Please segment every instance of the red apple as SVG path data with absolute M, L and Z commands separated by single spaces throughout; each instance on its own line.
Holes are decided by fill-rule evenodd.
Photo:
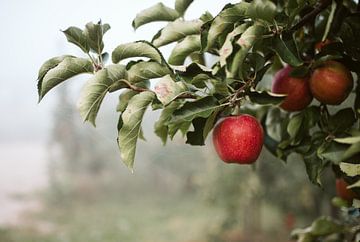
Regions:
M 257 119 L 252 116 L 244 114 L 243 115 L 228 117 L 224 119 L 214 128 L 213 135 L 213 143 L 220 158 L 227 163 L 250 164 L 256 161 L 261 151 L 263 143 L 263 129 Z
M 327 61 L 322 65 L 315 69 L 311 76 L 310 81 L 310 85 L 311 91 L 314 97 L 319 101 L 325 104 L 336 105 L 340 104 L 347 98 L 351 91 L 353 87 L 353 79 L 351 73 L 344 65 L 339 62 L 335 61 Z
M 349 202 L 350 202 L 355 198 L 357 197 L 355 193 L 351 190 L 346 187 L 349 186 L 343 179 L 336 179 L 336 192 L 339 197 Z
M 289 75 L 293 68 L 291 66 L 287 66 L 282 69 L 276 73 L 272 85 L 272 92 L 279 94 L 286 94 L 288 95 L 281 104 L 280 107 L 287 111 L 299 111 L 303 109 L 308 106 L 311 102 L 313 98 L 310 90 L 309 83 L 307 78 L 300 78 L 292 77 Z

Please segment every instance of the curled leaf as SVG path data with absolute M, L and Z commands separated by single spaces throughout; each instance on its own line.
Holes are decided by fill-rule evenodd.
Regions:
M 39 101 L 44 97 L 46 93 L 59 84 L 66 80 L 79 74 L 86 73 L 93 73 L 93 67 L 92 62 L 87 59 L 66 56 L 64 57 L 60 57 L 57 59 L 52 59 L 45 63 L 41 68 L 39 74 L 40 79 L 38 81 L 38 85 Z
M 144 41 L 136 41 L 138 42 L 134 42 L 123 44 L 122 44 L 116 47 L 112 53 L 112 59 L 113 63 L 117 63 L 124 59 L 134 57 L 147 57 L 159 63 L 163 62 L 162 61 L 162 57 L 159 51 L 153 46 L 151 44 Z
M 204 23 L 200 20 L 186 21 L 179 19 L 178 19 L 173 22 L 170 23 L 166 26 L 153 38 L 152 42 L 156 47 L 160 47 L 180 40 L 184 38 L 189 35 L 191 35 L 200 34 L 200 30 L 201 26 Z
M 143 25 L 147 24 L 148 23 L 160 21 L 173 21 L 178 18 L 180 17 L 180 16 L 179 12 L 173 9 L 166 6 L 162 3 L 158 3 L 146 9 L 137 14 L 135 18 L 132 23 L 133 28 L 136 29 Z

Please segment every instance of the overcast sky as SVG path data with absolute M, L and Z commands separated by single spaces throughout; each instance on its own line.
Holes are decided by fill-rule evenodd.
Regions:
M 82 27 L 89 21 L 97 22 L 99 19 L 111 25 L 111 30 L 105 35 L 105 49 L 109 52 L 119 44 L 140 39 L 150 40 L 157 31 L 160 25 L 165 25 L 165 23 L 147 25 L 139 28 L 135 34 L 130 24 L 137 12 L 160 1 L 157 0 L 133 0 L 129 1 L 111 0 L 96 1 L 92 0 L 84 0 L 80 1 L 70 0 L 53 1 L 49 0 L 0 0 L 0 27 L 1 31 L 0 46 L 0 108 L 2 112 L 0 122 L 0 143 L 21 140 L 45 140 L 50 127 L 51 116 L 54 106 L 54 92 L 45 97 L 40 105 L 37 104 L 36 78 L 38 69 L 44 61 L 52 57 L 65 54 L 81 54 L 77 48 L 67 43 L 65 37 L 59 30 L 63 30 L 72 25 Z M 195 0 L 185 17 L 189 19 L 195 18 L 207 10 L 214 14 L 221 10 L 225 3 L 238 1 L 215 0 L 210 5 L 208 0 Z M 164 0 L 163 3 L 170 7 L 174 5 L 174 0 Z M 81 81 L 75 80 L 80 83 L 71 83 L 73 89 L 82 85 Z

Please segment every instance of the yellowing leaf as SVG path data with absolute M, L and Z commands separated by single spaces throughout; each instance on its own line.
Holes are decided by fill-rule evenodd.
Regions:
M 349 176 L 352 177 L 360 175 L 360 164 L 356 164 L 341 162 L 340 165 L 340 169 Z

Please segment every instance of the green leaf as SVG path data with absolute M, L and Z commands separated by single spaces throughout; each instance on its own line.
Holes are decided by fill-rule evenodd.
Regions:
M 51 64 L 48 60 L 41 68 L 41 72 L 39 76 L 43 76 L 43 78 L 38 80 L 38 85 L 39 101 L 44 97 L 46 93 L 59 84 L 66 80 L 79 74 L 86 73 L 93 73 L 93 67 L 92 62 L 87 59 L 70 57 L 66 57 L 59 63 L 58 62 L 62 57 L 58 59 L 52 59 Z M 52 63 L 54 67 L 48 70 L 45 75 L 43 75 L 48 67 L 49 68 Z M 55 63 L 58 63 L 56 66 Z
M 291 139 L 294 139 L 298 136 L 299 132 L 303 132 L 303 130 L 301 128 L 303 123 L 304 117 L 304 115 L 294 115 L 290 120 L 287 126 L 287 131 Z
M 351 188 L 349 189 L 354 188 L 360 188 L 360 180 L 358 180 L 358 181 L 348 186 L 348 188 Z M 360 208 L 360 206 L 358 206 L 356 207 Z M 357 201 L 360 202 L 360 200 Z M 360 203 L 358 204 L 360 205 Z
M 309 106 L 302 112 L 305 117 L 305 130 L 309 130 L 316 125 L 316 124 L 320 119 L 319 115 L 320 111 L 320 108 L 316 106 Z
M 180 107 L 181 103 L 179 102 L 173 102 L 164 108 L 160 116 L 158 121 L 155 124 L 155 134 L 159 137 L 160 137 L 164 145 L 166 144 L 167 138 L 169 131 L 169 127 L 168 129 L 167 123 L 171 118 L 172 115 L 174 111 Z
M 333 199 L 332 197 L 331 204 L 334 206 L 338 208 L 347 207 L 348 207 L 348 201 L 345 200 L 339 197 L 334 197 Z
M 99 54 L 101 54 L 103 50 L 104 46 L 103 39 L 103 35 L 110 29 L 110 25 L 108 24 L 102 24 L 100 20 L 97 24 L 90 22 L 85 26 L 84 35 L 87 37 L 90 48 L 95 52 Z
M 194 129 L 194 131 L 191 131 L 186 134 L 187 138 L 186 143 L 192 145 L 196 145 L 201 146 L 205 145 L 205 140 L 203 134 L 206 121 L 208 119 L 199 117 L 194 119 L 193 118 L 192 122 Z
M 207 11 L 201 15 L 199 19 L 203 21 L 205 23 L 212 20 L 213 18 L 212 14 L 209 12 Z
M 293 37 L 276 36 L 273 40 L 273 46 L 272 46 L 274 50 L 283 61 L 291 65 L 292 66 L 300 66 L 303 64 L 302 60 L 298 57 L 298 53 L 296 47 Z
M 287 116 L 284 117 L 281 112 L 279 108 L 273 107 L 274 108 L 270 108 L 266 116 L 265 127 L 266 125 L 267 134 L 268 136 L 277 142 L 281 142 L 285 137 L 284 138 L 286 131 L 286 125 Z
M 346 21 L 342 21 L 341 27 L 339 33 L 339 35 L 343 43 L 343 45 L 346 51 L 353 59 L 360 60 L 360 44 L 358 40 L 360 37 L 360 18 L 359 14 L 355 15 L 350 15 L 349 13 L 349 16 L 344 20 Z M 359 65 L 357 63 L 357 69 Z
M 144 114 L 147 108 L 151 103 L 155 97 L 155 93 L 146 91 L 134 96 L 129 102 L 127 108 L 122 114 L 122 120 L 123 124 L 119 132 L 118 140 L 118 144 L 120 149 L 122 162 L 123 161 L 132 171 L 134 162 L 137 141 L 141 132 L 141 125 Z
M 311 234 L 315 236 L 326 236 L 332 234 L 339 233 L 343 232 L 345 228 L 341 225 L 332 220 L 331 218 L 327 217 L 321 217 L 314 221 L 311 226 Z
M 91 50 L 90 49 L 87 36 L 83 33 L 83 30 L 77 27 L 70 27 L 63 31 L 62 31 L 65 35 L 68 41 L 69 42 L 74 44 L 79 47 L 80 47 L 83 52 L 87 53 Z
M 184 38 L 189 35 L 193 35 L 200 34 L 200 30 L 201 26 L 204 23 L 200 20 L 186 21 L 179 19 L 175 20 L 175 21 L 170 23 L 166 26 L 153 38 L 152 42 L 156 47 L 160 47 L 180 40 Z
M 318 156 L 322 159 L 328 160 L 335 164 L 339 164 L 342 160 L 343 162 L 343 157 L 344 153 L 348 147 L 348 146 L 341 144 L 339 144 L 335 142 L 330 142 L 332 143 L 325 143 L 325 145 L 320 146 L 318 150 Z
M 243 63 L 249 51 L 253 46 L 257 40 L 261 38 L 261 37 L 265 31 L 266 30 L 263 25 L 258 24 L 254 24 L 245 30 L 245 31 L 241 36 L 236 42 L 241 48 L 240 49 L 235 55 L 230 67 L 230 71 L 231 75 L 230 77 L 236 77 L 237 72 L 239 75 L 240 79 L 243 79 L 242 70 Z
M 219 55 L 220 55 L 219 59 L 220 61 L 220 65 L 222 66 L 226 65 L 226 59 L 232 54 L 233 50 L 233 42 L 236 36 L 240 35 L 241 34 L 247 29 L 249 25 L 247 22 L 236 27 L 233 31 L 228 34 L 226 38 L 224 43 L 219 51 Z
M 130 89 L 123 91 L 119 96 L 119 101 L 116 110 L 118 112 L 123 112 L 126 108 L 130 99 L 134 96 L 140 92 L 137 92 Z
M 170 69 L 166 66 L 158 63 L 156 62 L 151 61 L 147 62 L 139 62 L 131 66 L 129 70 L 128 71 L 128 79 L 131 83 L 135 83 L 146 80 L 162 77 L 169 74 L 172 74 Z
M 291 118 L 287 127 L 287 131 L 290 137 L 291 143 L 293 145 L 298 145 L 303 139 L 305 137 L 309 134 L 309 130 L 314 127 L 319 120 L 319 108 L 315 106 L 310 106 L 301 112 L 295 115 Z
M 355 114 L 352 108 L 347 108 L 339 111 L 335 114 L 329 118 L 329 123 L 328 125 L 330 130 L 334 133 L 341 133 L 347 130 L 351 127 L 352 127 L 356 120 Z
M 208 36 L 209 30 L 214 19 L 209 20 L 203 22 L 205 23 L 201 26 L 200 36 L 201 44 L 201 48 L 200 53 L 204 53 L 207 49 L 208 41 Z
M 96 127 L 95 120 L 98 112 L 103 99 L 105 96 L 112 82 L 109 82 L 106 69 L 104 69 L 99 71 L 87 82 L 82 91 L 78 105 L 79 111 L 83 121 L 90 121 Z
M 179 74 L 183 77 L 194 77 L 199 74 L 205 74 L 209 76 L 211 75 L 211 69 L 207 67 L 197 63 L 191 63 L 190 65 L 186 66 L 179 66 L 173 67 L 176 71 Z
M 356 143 L 355 143 L 350 146 L 344 153 L 342 158 L 344 159 L 342 160 L 346 160 L 350 158 L 359 153 L 360 153 L 360 142 Z
M 201 53 L 201 51 L 196 51 L 198 52 L 194 52 L 189 55 L 190 59 L 193 63 L 197 63 L 203 65 L 205 65 L 205 58 L 204 53 Z M 201 46 L 200 47 L 201 49 Z
M 229 91 L 228 84 L 224 81 L 222 81 L 215 79 L 207 77 L 207 79 L 204 79 L 204 81 L 207 80 L 211 82 L 215 88 L 211 89 L 211 93 L 215 95 L 216 94 L 222 95 L 222 96 L 226 97 L 231 94 L 230 93 Z M 193 79 L 195 79 L 199 78 L 198 76 Z
M 360 200 L 358 199 L 353 199 L 352 207 L 359 209 L 358 210 L 359 212 L 360 206 Z
M 300 0 L 302 1 L 296 0 L 290 0 L 285 2 L 285 13 L 290 17 L 289 20 L 290 22 L 288 26 L 291 26 L 292 22 L 299 12 L 304 6 L 306 3 L 307 5 L 306 1 Z
M 144 135 L 142 127 L 140 127 L 139 139 L 144 140 L 142 141 L 146 141 L 146 139 Z
M 177 44 L 172 51 L 168 60 L 169 64 L 174 65 L 183 65 L 185 61 L 186 57 L 187 57 L 192 53 L 198 51 L 200 51 L 201 46 L 200 41 L 200 36 L 198 35 L 192 35 L 185 37 L 181 42 L 177 43 Z
M 315 242 L 315 240 L 314 236 L 308 233 L 303 233 L 305 234 L 300 234 L 298 235 L 299 237 L 297 241 L 298 242 Z
M 337 7 L 336 1 L 332 1 L 332 3 L 330 13 L 328 17 L 324 33 L 322 39 L 322 41 L 325 41 L 327 39 L 332 23 L 334 19 L 334 15 Z
M 170 139 L 173 139 L 177 132 L 180 130 L 183 135 L 185 135 L 188 131 L 190 127 L 192 122 L 186 121 L 183 122 L 175 124 L 171 123 L 168 124 L 168 132 Z
M 208 50 L 213 47 L 221 35 L 226 34 L 231 31 L 235 23 L 242 20 L 246 18 L 246 12 L 248 8 L 249 3 L 243 1 L 234 5 L 227 5 L 214 19 L 211 23 L 207 32 L 206 39 L 207 44 L 205 50 Z
M 260 54 L 256 52 L 252 52 L 248 53 L 244 62 L 244 67 L 242 71 L 243 72 L 243 76 L 248 77 L 256 77 L 255 79 L 262 73 L 264 68 L 266 67 L 265 63 L 267 62 L 264 57 Z M 260 77 L 260 81 L 261 79 L 263 77 Z M 255 84 L 257 83 L 256 81 Z
M 190 122 L 194 119 L 198 117 L 206 118 L 209 117 L 214 110 L 219 107 L 219 105 L 217 101 L 214 97 L 210 96 L 194 101 L 185 103 L 181 108 L 175 111 L 170 122 L 170 123 L 175 124 L 177 124 L 185 122 Z
M 248 95 L 251 101 L 254 103 L 262 105 L 275 105 L 279 104 L 285 99 L 286 95 L 282 95 L 264 91 L 259 92 L 257 91 L 253 91 L 255 92 L 250 92 Z
M 260 69 L 256 72 L 256 78 L 254 79 L 254 83 L 256 83 L 256 84 L 260 82 L 263 78 L 268 70 L 269 69 L 273 66 L 273 63 L 269 63 L 267 64 L 266 64 Z
M 175 3 L 175 8 L 178 13 L 179 13 L 182 17 L 189 6 L 193 1 L 194 0 L 176 0 Z
M 162 3 L 158 3 L 153 6 L 146 9 L 137 14 L 135 18 L 132 23 L 133 28 L 136 29 L 141 26 L 148 23 L 159 21 L 173 21 L 180 17 L 180 16 L 179 12 L 173 9 L 166 6 Z
M 207 87 L 206 82 L 213 79 L 216 78 L 212 76 L 211 69 L 208 69 L 207 67 L 200 64 L 194 62 L 189 65 L 185 67 L 186 66 L 177 66 L 172 68 L 176 69 L 177 74 L 181 76 L 181 80 L 182 79 L 198 88 L 203 88 Z
M 42 81 L 43 78 L 48 71 L 54 68 L 59 64 L 66 58 L 68 57 L 71 58 L 75 58 L 74 56 L 68 55 L 62 55 L 64 56 L 55 57 L 48 60 L 40 67 L 38 74 L 38 80 L 41 81 Z M 40 86 L 41 88 L 41 85 Z
M 360 174 L 360 162 L 358 159 L 357 164 L 356 164 L 341 162 L 339 166 L 340 166 L 341 171 L 343 171 L 348 176 L 352 177 L 359 176 Z
M 136 42 L 122 44 L 116 47 L 112 53 L 112 59 L 113 63 L 117 63 L 124 59 L 134 57 L 147 57 L 159 63 L 162 63 L 162 57 L 159 51 L 153 46 L 149 43 L 145 41 L 138 41 Z
M 203 138 L 205 141 L 208 135 L 211 131 L 215 125 L 216 121 L 216 119 L 221 109 L 216 109 L 206 120 L 203 130 Z
M 338 138 L 334 139 L 334 141 L 335 141 L 342 144 L 352 144 L 359 143 L 360 141 L 360 136 L 354 136 L 356 137 L 352 137 Z
M 172 79 L 170 75 L 166 75 L 158 81 L 155 87 L 155 91 L 156 95 L 159 100 L 163 105 L 167 105 L 172 101 L 178 96 L 183 93 L 187 91 L 187 89 L 185 85 L 181 82 L 176 82 Z
M 314 184 L 318 185 L 322 185 L 321 184 L 320 176 L 326 165 L 326 162 L 317 157 L 316 151 L 311 154 L 306 156 L 304 156 L 304 161 L 306 169 L 306 171 L 310 181 Z
M 81 93 L 80 99 L 78 105 L 82 119 L 85 121 L 89 121 L 95 126 L 96 117 L 102 102 L 105 96 L 113 84 L 117 81 L 124 78 L 126 74 L 125 66 L 119 65 L 111 65 L 106 68 L 99 71 L 86 83 Z
M 289 76 L 299 78 L 304 78 L 308 76 L 310 71 L 309 67 L 307 66 L 299 66 L 294 68 L 290 71 Z
M 255 0 L 250 3 L 250 5 L 246 13 L 248 16 L 254 20 L 263 20 L 273 24 L 276 13 L 276 5 L 272 2 L 269 0 Z

